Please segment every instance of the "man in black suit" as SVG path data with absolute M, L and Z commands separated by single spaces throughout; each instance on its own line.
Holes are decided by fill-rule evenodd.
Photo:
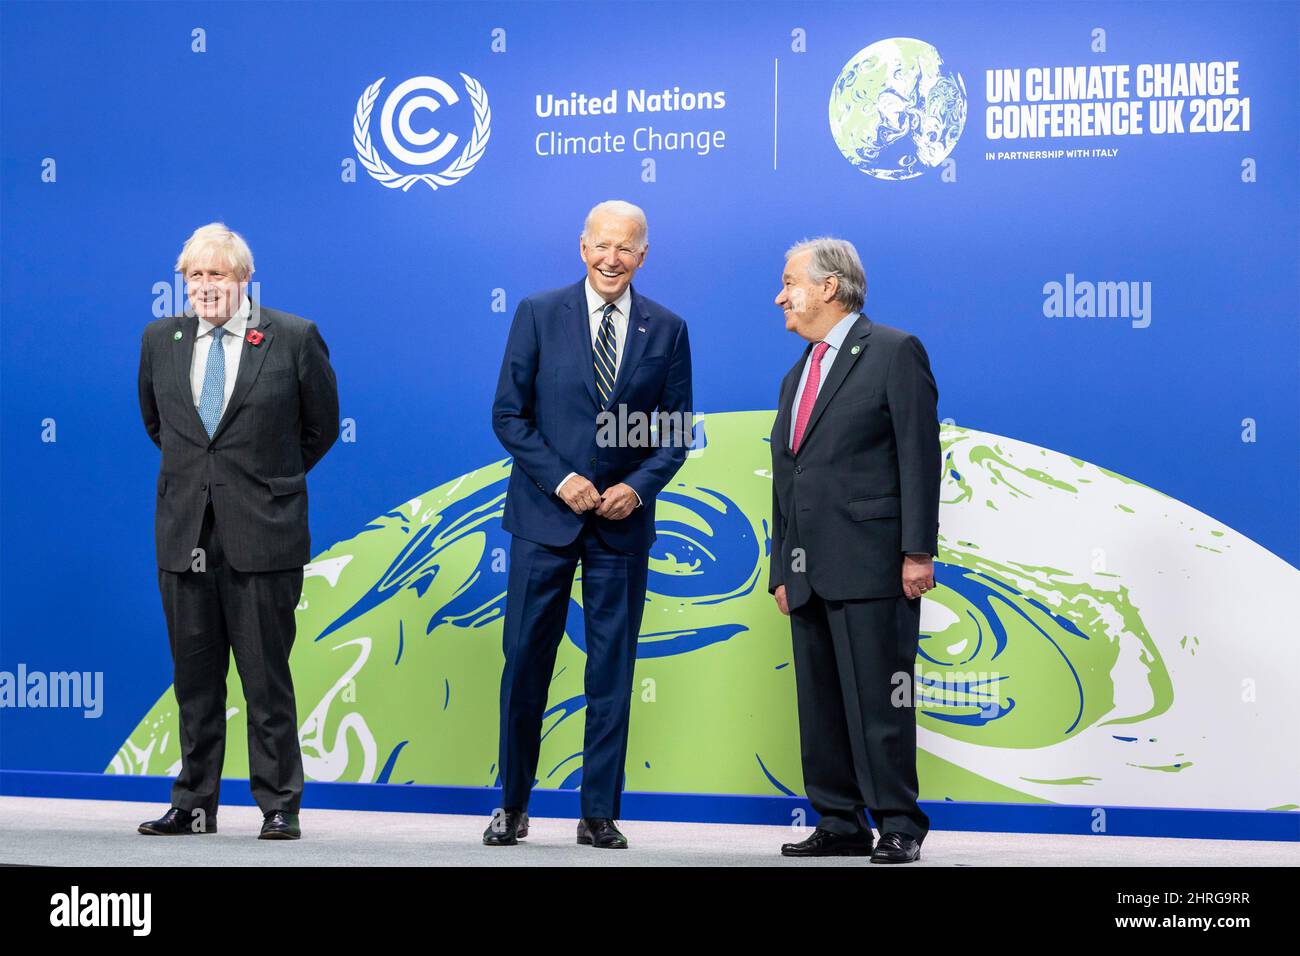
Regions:
M 254 265 L 246 242 L 219 222 L 198 229 L 185 244 L 175 269 L 186 278 L 189 311 L 149 323 L 143 335 L 138 385 L 144 428 L 163 454 L 157 485 L 155 535 L 160 587 L 174 665 L 174 688 L 179 711 L 181 766 L 166 815 L 139 825 L 140 833 L 162 835 L 215 832 L 226 732 L 226 680 L 232 651 L 246 698 L 251 792 L 264 815 L 261 839 L 298 839 L 303 776 L 296 708 L 289 664 L 305 564 L 310 560 L 306 474 L 338 438 L 338 390 L 325 343 L 313 322 L 251 302 L 246 290 Z
M 917 803 L 916 730 L 911 691 L 919 634 L 920 596 L 934 586 L 941 462 L 936 408 L 937 390 L 924 347 L 914 335 L 872 322 L 862 311 L 866 282 L 857 251 L 846 241 L 821 237 L 790 249 L 776 303 L 783 309 L 787 328 L 810 343 L 783 381 L 771 441 L 774 489 L 769 591 L 791 621 L 805 791 L 821 818 L 810 838 L 781 847 L 788 856 L 869 855 L 876 864 L 916 861 L 930 822 Z M 864 807 L 882 833 L 875 849 Z M 904 680 L 906 706 L 895 704 L 895 691 Z

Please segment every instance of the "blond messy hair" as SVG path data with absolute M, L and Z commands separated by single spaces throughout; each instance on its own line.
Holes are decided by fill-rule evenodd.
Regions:
M 241 235 L 228 228 L 224 223 L 216 222 L 199 227 L 186 241 L 175 265 L 176 272 L 183 276 L 188 274 L 190 267 L 198 263 L 215 259 L 226 264 L 237 278 L 245 280 L 254 272 L 254 262 L 250 248 Z

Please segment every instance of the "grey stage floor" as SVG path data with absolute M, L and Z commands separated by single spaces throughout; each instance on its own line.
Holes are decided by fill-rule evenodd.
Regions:
M 200 837 L 145 837 L 134 832 L 137 823 L 158 815 L 165 807 L 143 803 L 4 797 L 0 799 L 0 864 L 172 866 L 184 865 L 294 866 L 392 865 L 397 866 L 866 866 L 873 871 L 909 869 L 871 865 L 865 858 L 794 860 L 779 856 L 779 845 L 797 835 L 788 827 L 620 821 L 632 847 L 626 851 L 604 851 L 575 845 L 573 820 L 533 818 L 529 839 L 514 848 L 486 848 L 478 841 L 488 819 L 454 815 L 308 810 L 301 816 L 305 836 L 299 842 L 255 840 L 262 817 L 256 808 L 233 806 L 220 810 L 219 833 Z M 917 866 L 1272 866 L 1300 864 L 1300 843 L 931 831 Z

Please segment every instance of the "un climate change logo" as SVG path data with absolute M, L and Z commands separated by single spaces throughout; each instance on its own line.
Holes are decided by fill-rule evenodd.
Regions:
M 967 112 L 966 90 L 961 75 L 945 69 L 939 50 L 927 42 L 910 38 L 892 38 L 874 42 L 850 58 L 833 86 L 829 103 L 830 128 L 835 141 L 845 158 L 862 172 L 883 180 L 909 180 L 940 164 L 952 152 L 963 130 Z
M 370 131 L 371 115 L 386 77 L 381 78 L 366 88 L 358 100 L 353 125 L 353 141 L 359 160 L 372 177 L 387 187 L 406 190 L 417 181 L 425 182 L 433 189 L 453 185 L 472 171 L 483 155 L 490 135 L 491 112 L 486 92 L 480 82 L 461 72 L 465 91 L 474 109 L 474 129 L 469 141 L 453 162 L 436 172 L 399 172 L 389 166 L 372 142 Z M 379 121 L 381 138 L 390 154 L 406 166 L 425 167 L 441 162 L 460 142 L 457 136 L 431 127 L 422 132 L 415 131 L 411 124 L 412 115 L 419 109 L 434 113 L 443 105 L 453 105 L 460 101 L 456 89 L 434 76 L 418 76 L 406 80 L 393 88 L 384 102 Z M 408 96 L 418 91 L 421 95 Z

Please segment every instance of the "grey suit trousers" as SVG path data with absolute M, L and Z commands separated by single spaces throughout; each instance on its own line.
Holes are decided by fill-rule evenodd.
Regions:
M 217 810 L 225 747 L 227 674 L 232 651 L 245 695 L 251 791 L 263 814 L 276 810 L 299 812 L 304 778 L 297 728 L 297 715 L 289 658 L 295 635 L 295 610 L 302 593 L 303 569 L 264 572 L 239 572 L 226 561 L 210 501 L 204 515 L 199 547 L 206 553 L 206 570 L 178 572 L 159 569 L 159 582 L 174 665 L 174 688 L 179 710 L 181 767 L 172 789 L 172 805 L 188 810 L 202 809 L 211 819 Z

